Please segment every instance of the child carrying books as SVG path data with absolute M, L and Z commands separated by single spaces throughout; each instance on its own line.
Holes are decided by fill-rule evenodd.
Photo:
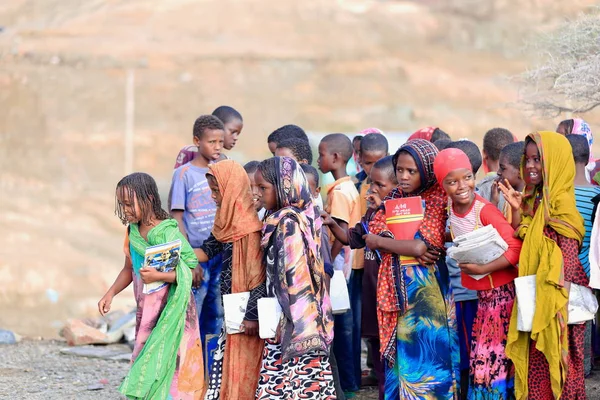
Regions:
M 191 290 L 192 280 L 192 269 L 197 266 L 197 260 L 192 248 L 180 231 L 176 222 L 162 209 L 157 185 L 152 177 L 144 173 L 135 173 L 125 177 L 118 183 L 116 191 L 116 213 L 123 223 L 128 226 L 125 244 L 125 264 L 112 286 L 98 303 L 99 312 L 103 315 L 110 311 L 113 297 L 133 283 L 137 306 L 136 339 L 132 357 L 133 363 L 119 390 L 129 398 L 171 398 L 177 400 L 198 398 L 204 389 L 204 370 L 197 315 Z M 181 241 L 179 261 L 174 271 L 160 272 L 151 267 L 143 267 L 147 247 Z M 151 294 L 144 294 L 143 285 L 163 281 L 169 284 Z
M 488 225 L 493 226 L 508 245 L 506 252 L 497 259 L 484 265 L 470 264 L 459 264 L 463 286 L 468 289 L 477 290 L 478 302 L 477 311 L 472 332 L 469 375 L 468 399 L 492 398 L 500 394 L 498 398 L 509 399 L 514 397 L 514 369 L 505 352 L 508 329 L 515 296 L 514 278 L 518 276 L 517 267 L 522 242 L 514 237 L 514 230 L 495 206 L 475 192 L 475 179 L 469 159 L 465 153 L 459 149 L 447 148 L 439 153 L 434 162 L 434 170 L 437 179 L 449 198 L 449 219 L 450 231 L 453 238 L 466 234 Z

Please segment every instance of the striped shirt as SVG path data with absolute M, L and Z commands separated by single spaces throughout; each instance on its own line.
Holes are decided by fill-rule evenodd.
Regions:
M 600 187 L 596 186 L 577 186 L 575 189 L 576 207 L 584 220 L 585 233 L 579 255 L 579 259 L 588 278 L 590 275 L 589 253 L 590 247 L 590 240 L 592 228 L 592 218 L 594 205 L 591 200 L 596 196 L 600 194 Z

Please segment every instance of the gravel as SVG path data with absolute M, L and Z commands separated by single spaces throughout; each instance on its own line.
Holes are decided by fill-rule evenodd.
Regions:
M 116 391 L 119 385 L 126 374 L 129 366 L 128 362 L 81 357 L 61 354 L 60 350 L 67 347 L 65 342 L 55 341 L 26 340 L 14 345 L 0 345 L 0 399 L 53 400 L 88 399 L 108 400 L 125 398 Z M 600 371 L 596 370 L 586 381 L 588 400 L 600 399 Z M 375 400 L 379 397 L 376 388 L 368 388 L 360 392 L 354 399 L 359 400 Z

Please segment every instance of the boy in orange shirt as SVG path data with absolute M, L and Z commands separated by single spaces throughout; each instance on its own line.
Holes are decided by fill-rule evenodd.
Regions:
M 352 268 L 353 264 L 353 251 L 336 239 L 332 244 L 331 257 L 334 261 L 334 267 L 338 270 L 343 270 L 347 280 L 349 279 L 349 292 L 351 303 L 351 309 L 345 313 L 335 316 L 334 339 L 334 354 L 338 363 L 341 385 L 347 398 L 352 398 L 359 389 L 361 381 L 361 370 L 360 359 L 361 349 L 360 326 L 360 290 L 354 289 L 358 280 L 354 275 Z M 342 229 L 347 230 L 349 226 L 354 226 L 361 218 L 359 195 L 353 182 L 346 172 L 347 164 L 353 154 L 353 148 L 352 143 L 348 137 L 339 133 L 326 135 L 319 144 L 318 167 L 325 174 L 331 172 L 336 181 L 328 188 L 325 210 L 337 223 Z

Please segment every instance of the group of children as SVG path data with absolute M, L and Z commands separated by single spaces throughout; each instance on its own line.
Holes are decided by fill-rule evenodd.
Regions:
M 133 364 L 120 389 L 130 399 L 352 399 L 368 379 L 379 386 L 379 399 L 586 399 L 584 378 L 592 366 L 592 321 L 568 325 L 567 305 L 571 284 L 588 289 L 594 266 L 589 261 L 590 238 L 600 192 L 594 181 L 595 162 L 591 156 L 592 134 L 583 120 L 564 120 L 555 132 L 534 132 L 520 143 L 510 131 L 498 127 L 485 133 L 482 152 L 471 140 L 454 141 L 438 127 L 421 128 L 391 155 L 385 135 L 375 127 L 364 131 L 352 141 L 345 134 L 327 134 L 319 143 L 317 166 L 322 174 L 331 173 L 335 182 L 322 191 L 319 172 L 312 166 L 313 151 L 304 129 L 288 124 L 269 134 L 267 141 L 272 158 L 240 165 L 222 153 L 233 148 L 244 126 L 240 112 L 224 105 L 194 121 L 193 146 L 184 147 L 178 155 L 169 196 L 169 214 L 163 210 L 155 181 L 145 173 L 134 173 L 119 181 L 116 191 L 116 213 L 126 226 L 124 268 L 98 305 L 101 314 L 109 312 L 112 298 L 133 282 L 138 309 Z M 491 224 L 508 245 L 503 255 L 486 265 L 458 263 L 445 254 L 455 238 Z M 385 201 L 418 196 L 424 202 L 424 214 L 417 233 L 408 240 L 395 239 L 386 221 Z M 536 274 L 536 310 L 531 332 L 518 331 L 515 279 Z M 178 239 L 183 243 L 178 268 L 168 273 L 143 266 L 146 248 Z M 250 293 L 239 334 L 228 334 L 223 319 L 222 295 Z M 274 298 L 282 311 L 275 338 L 260 340 L 258 303 L 261 298 Z M 330 297 L 331 279 L 337 271 L 346 278 L 350 309 L 334 315 Z M 206 378 L 203 357 L 205 336 L 218 334 L 217 348 Z M 155 293 L 143 294 L 142 285 L 158 281 L 171 283 Z M 367 344 L 370 375 L 364 377 L 361 365 L 363 340 Z M 355 178 L 348 175 L 347 164 L 353 158 L 360 164 Z M 483 164 L 485 175 L 477 184 L 475 176 Z

